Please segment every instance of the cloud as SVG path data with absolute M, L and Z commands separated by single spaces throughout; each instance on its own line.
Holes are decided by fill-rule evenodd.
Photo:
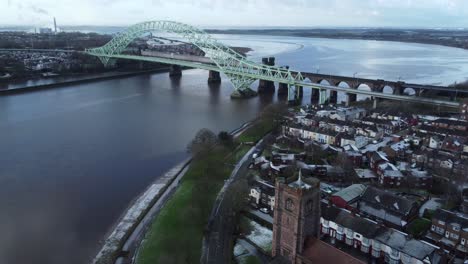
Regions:
M 42 15 L 49 15 L 49 13 L 45 10 L 41 8 L 37 7 L 33 5 L 30 5 L 30 9 L 35 13 Z
M 10 0 L 0 2 L 0 10 L 6 10 L 0 18 L 0 24 L 33 24 L 38 23 L 35 19 L 40 16 L 39 23 L 49 23 L 51 15 L 57 17 L 58 22 L 64 25 L 127 25 L 147 20 L 162 19 L 170 19 L 201 26 L 390 26 L 423 27 L 458 27 L 468 25 L 468 1 L 464 0 L 313 0 L 174 0 L 170 1 L 162 0 L 136 0 L 132 1 L 120 0 L 60 0 Z M 20 13 L 24 19 L 20 21 Z

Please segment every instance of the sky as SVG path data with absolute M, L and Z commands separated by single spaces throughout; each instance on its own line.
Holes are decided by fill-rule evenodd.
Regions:
M 148 20 L 173 20 L 203 27 L 247 27 L 251 26 L 260 27 L 276 27 L 280 26 L 293 27 L 406 27 L 429 28 L 449 27 L 458 28 L 468 28 L 468 0 L 0 0 L 0 25 L 50 26 L 55 16 L 59 25 L 88 25 L 111 26 L 124 26 Z

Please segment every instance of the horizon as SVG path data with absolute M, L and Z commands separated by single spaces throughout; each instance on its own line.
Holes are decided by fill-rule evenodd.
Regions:
M 331 25 L 315 26 L 280 26 L 282 25 L 274 26 L 266 26 L 244 25 L 240 26 L 218 25 L 195 25 L 198 27 L 207 30 L 216 30 L 220 29 L 225 30 L 237 30 L 241 29 L 256 30 L 263 30 L 276 29 L 285 30 L 292 29 L 290 30 L 313 29 L 343 29 L 347 30 L 354 29 L 379 29 L 414 30 L 457 30 L 464 31 L 468 30 L 468 25 L 465 27 L 434 27 L 426 26 L 428 27 L 404 26 L 335 26 Z M 56 26 L 59 28 L 82 28 L 86 27 L 103 28 L 125 28 L 135 24 L 109 25 L 81 24 L 82 25 L 69 25 L 65 24 Z M 6 24 L 0 24 L 0 29 L 11 28 L 28 28 L 32 29 L 37 28 L 47 27 L 53 25 L 36 25 Z
M 268 0 L 252 1 L 234 0 L 224 1 L 202 0 L 198 1 L 188 0 L 177 0 L 169 2 L 158 0 L 137 0 L 130 3 L 122 0 L 111 1 L 105 0 L 83 0 L 78 3 L 74 1 L 68 0 L 57 2 L 49 0 L 8 0 L 0 4 L 0 9 L 4 11 L 0 19 L 0 25 L 9 26 L 25 26 L 32 25 L 38 27 L 43 27 L 51 24 L 55 16 L 59 25 L 76 26 L 90 25 L 97 26 L 128 26 L 142 21 L 155 20 L 168 20 L 177 21 L 205 28 L 210 27 L 322 27 L 329 28 L 352 27 L 365 28 L 369 27 L 386 28 L 468 28 L 468 2 L 461 0 L 352 0 L 345 1 L 335 0 L 325 2 L 317 0 Z

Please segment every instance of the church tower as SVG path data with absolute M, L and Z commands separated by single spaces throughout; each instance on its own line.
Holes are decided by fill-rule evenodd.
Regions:
M 272 251 L 273 257 L 281 256 L 294 264 L 300 262 L 297 256 L 302 254 L 306 238 L 310 236 L 318 237 L 320 233 L 320 185 L 319 180 L 312 178 L 303 179 L 301 171 L 299 171 L 299 176 L 297 180 L 288 183 L 284 178 L 279 178 L 276 183 L 274 219 L 273 228 L 273 240 Z

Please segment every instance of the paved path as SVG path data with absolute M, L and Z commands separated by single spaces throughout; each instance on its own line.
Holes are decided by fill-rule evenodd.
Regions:
M 235 226 L 235 218 L 232 214 L 231 198 L 225 199 L 225 194 L 231 183 L 240 178 L 239 177 L 247 174 L 248 168 L 252 160 L 252 153 L 263 145 L 263 139 L 256 146 L 252 147 L 236 165 L 231 174 L 230 178 L 226 181 L 215 202 L 212 213 L 208 222 L 207 229 L 203 242 L 201 263 L 208 263 L 212 264 L 225 263 L 229 263 L 232 256 L 232 236 Z

